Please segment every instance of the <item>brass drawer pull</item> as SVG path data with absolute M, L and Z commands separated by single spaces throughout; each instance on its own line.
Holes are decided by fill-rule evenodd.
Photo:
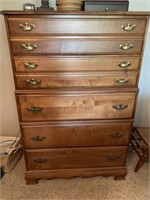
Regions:
M 33 86 L 37 85 L 41 83 L 41 80 L 29 79 L 31 80 L 26 80 L 26 83 L 32 86 Z
M 37 45 L 28 43 L 26 44 L 22 44 L 21 47 L 27 51 L 34 51 L 37 47 Z
M 34 136 L 30 138 L 33 140 L 38 141 L 42 141 L 46 139 L 46 137 L 42 136 Z
M 119 104 L 117 105 L 113 105 L 112 108 L 118 110 L 124 110 L 128 108 L 128 105 Z
M 28 69 L 32 69 L 30 70 L 37 68 L 38 66 L 38 64 L 37 63 L 29 62 L 27 63 L 23 63 L 25 68 Z
M 27 111 L 35 113 L 41 112 L 43 109 L 42 107 L 30 107 L 26 109 L 28 110 Z
M 124 84 L 128 82 L 128 79 L 124 78 L 119 78 L 121 79 L 116 79 L 116 82 L 119 84 Z
M 47 161 L 47 159 L 38 159 L 34 160 L 36 163 L 41 164 Z
M 125 50 L 125 51 L 130 49 L 134 47 L 133 44 L 125 43 L 127 44 L 120 44 L 119 47 L 121 50 Z
M 132 63 L 125 61 L 121 61 L 123 62 L 120 62 L 119 61 L 118 66 L 122 68 L 126 68 L 130 66 L 131 64 Z
M 26 22 L 23 24 L 19 24 L 19 28 L 23 31 L 30 31 L 34 29 L 35 27 L 35 25 L 34 24 L 30 24 Z
M 107 156 L 107 159 L 112 160 L 112 161 L 115 160 L 119 159 L 119 156 L 113 155 L 109 155 L 111 156 Z
M 127 23 L 129 24 L 123 25 L 120 27 L 125 31 L 131 31 L 137 27 L 135 26 L 137 25 L 133 24 Z
M 122 133 L 114 133 L 110 135 L 111 137 L 116 139 L 121 138 L 125 135 Z

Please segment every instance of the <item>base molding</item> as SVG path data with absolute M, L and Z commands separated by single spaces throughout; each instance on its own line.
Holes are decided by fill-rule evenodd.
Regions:
M 27 171 L 26 171 L 25 175 L 26 183 L 30 185 L 35 184 L 37 184 L 39 179 L 45 179 L 62 178 L 69 178 L 80 177 L 87 178 L 85 177 L 103 176 L 115 176 L 114 179 L 117 180 L 124 180 L 126 175 L 127 175 L 127 171 L 126 167 L 106 167 L 104 168 L 89 168 L 65 169 L 46 170 Z

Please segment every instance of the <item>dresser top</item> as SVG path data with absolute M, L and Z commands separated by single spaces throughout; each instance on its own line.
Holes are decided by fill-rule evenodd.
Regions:
M 95 11 L 97 12 L 89 11 L 36 11 L 38 10 L 34 11 L 30 11 L 16 10 L 3 10 L 5 11 L 1 11 L 0 14 L 5 15 L 100 15 L 104 16 L 111 15 L 113 16 L 118 15 L 137 16 L 141 15 L 146 16 L 150 15 L 150 12 L 136 11 L 106 11 L 108 12 L 104 11 Z

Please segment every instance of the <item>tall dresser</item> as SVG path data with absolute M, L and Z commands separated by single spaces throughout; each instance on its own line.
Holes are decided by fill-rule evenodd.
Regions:
M 138 82 L 145 42 L 147 22 L 149 13 L 141 12 L 72 12 L 23 11 L 3 11 L 2 13 L 5 17 L 7 31 L 15 83 L 16 88 L 15 92 L 23 144 L 26 167 L 25 177 L 28 185 L 37 183 L 39 179 L 49 179 L 58 177 L 69 178 L 78 176 L 85 177 L 101 175 L 104 176 L 113 176 L 117 179 L 124 179 L 127 173 L 126 163 L 128 148 L 134 116 L 137 96 L 138 92 Z

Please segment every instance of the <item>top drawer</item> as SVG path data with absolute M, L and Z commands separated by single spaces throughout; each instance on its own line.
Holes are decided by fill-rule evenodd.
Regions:
M 137 33 L 142 34 L 145 32 L 146 20 L 145 18 L 141 19 L 127 18 L 122 19 L 120 18 L 109 18 L 109 15 L 106 19 L 104 16 L 91 18 L 85 16 L 85 18 L 60 18 L 26 18 L 8 18 L 8 22 L 10 34 L 51 34 L 49 35 L 64 34 L 74 35 L 76 34 L 80 35 L 99 34 L 99 35 L 104 34 L 129 34 L 127 33 L 133 34 Z

